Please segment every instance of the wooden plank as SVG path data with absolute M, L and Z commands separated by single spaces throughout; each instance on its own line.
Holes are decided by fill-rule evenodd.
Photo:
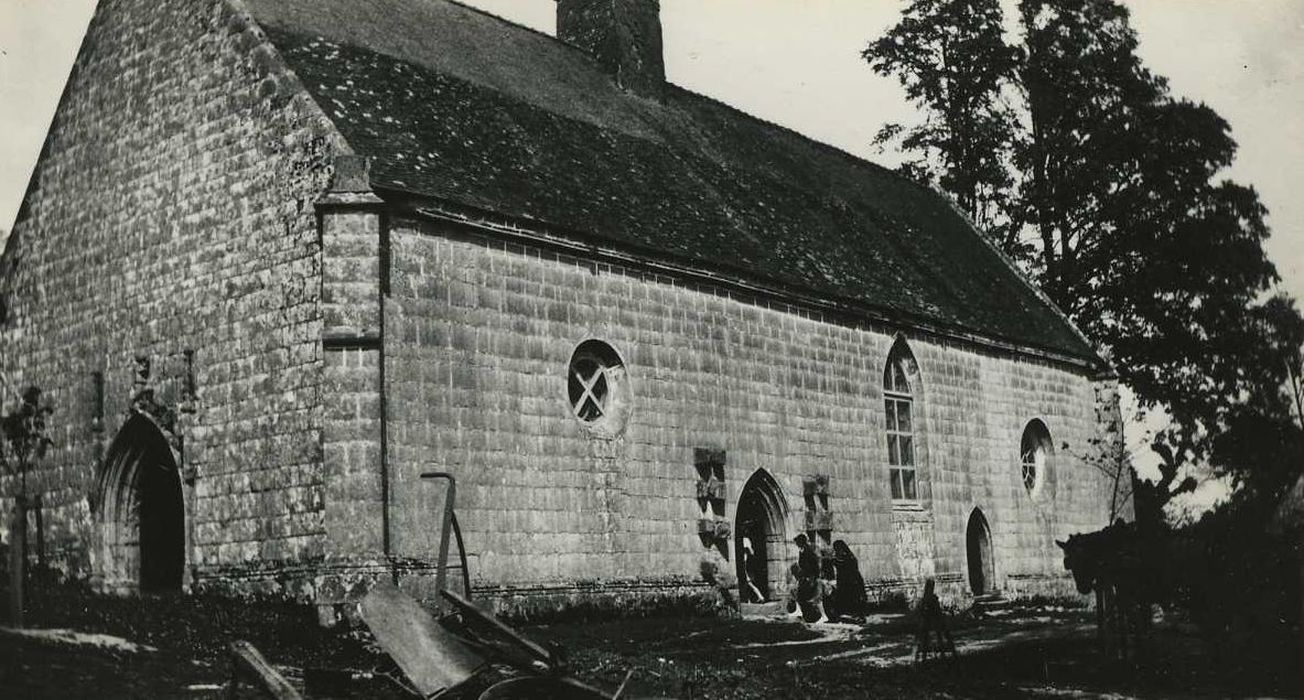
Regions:
M 289 683 L 261 654 L 251 643 L 241 640 L 235 640 L 228 645 L 234 669 L 233 685 L 241 676 L 250 680 L 266 695 L 277 700 L 302 700 L 302 696 Z
M 526 651 L 530 656 L 543 663 L 550 669 L 555 668 L 557 660 L 551 652 L 522 635 L 514 629 L 499 620 L 494 616 L 477 608 L 469 601 L 452 591 L 442 590 L 443 596 L 456 604 L 459 611 L 472 617 L 491 628 L 500 635 Z
M 362 618 L 380 645 L 394 660 L 423 696 L 430 697 L 444 692 L 465 681 L 487 664 L 486 660 L 445 628 L 414 599 L 388 583 L 378 583 L 363 600 L 361 606 Z

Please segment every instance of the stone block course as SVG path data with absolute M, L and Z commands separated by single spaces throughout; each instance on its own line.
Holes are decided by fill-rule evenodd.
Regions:
M 92 575 L 88 547 L 93 541 L 96 461 L 107 451 L 132 399 L 132 357 L 153 358 L 151 385 L 165 406 L 179 406 L 184 350 L 193 350 L 197 398 L 174 430 L 184 441 L 182 470 L 192 474 L 187 583 L 200 587 L 222 567 L 255 561 L 288 562 L 308 555 L 322 536 L 321 417 L 315 410 L 321 383 L 320 251 L 311 203 L 327 183 L 331 154 L 345 145 L 309 99 L 290 90 L 294 81 L 232 2 L 104 0 L 96 12 L 70 78 L 6 257 L 18 262 L 3 282 L 14 313 L 0 331 L 0 368 L 12 383 L 41 385 L 55 403 L 58 447 L 33 483 L 45 496 L 47 526 L 60 543 L 51 553 L 72 575 Z M 104 430 L 91 431 L 90 372 L 104 375 Z
M 591 266 L 539 251 L 513 252 L 453 234 L 434 224 L 402 221 L 391 232 L 395 285 L 387 310 L 392 473 L 413 472 L 430 459 L 462 480 L 459 516 L 469 553 L 480 555 L 474 584 L 485 591 L 509 585 L 517 597 L 583 576 L 647 580 L 665 573 L 694 578 L 703 548 L 697 536 L 695 448 L 715 445 L 728 450 L 726 520 L 732 520 L 742 487 L 758 468 L 773 474 L 786 491 L 792 532 L 800 525 L 802 476 L 819 472 L 831 477 L 835 531 L 858 552 L 868 580 L 911 587 L 930 574 L 961 583 L 966 577 L 965 529 L 971 510 L 981 508 L 990 524 L 998 574 L 1026 591 L 1052 589 L 1062 577 L 1054 537 L 1097 527 L 1107 518 L 1100 476 L 1080 459 L 1097 430 L 1092 381 L 1077 370 L 907 333 L 921 370 L 916 399 L 922 507 L 917 513 L 893 510 L 888 492 L 881 381 L 893 329 L 847 327 L 787 308 L 776 308 L 607 266 L 595 275 Z M 566 363 L 576 345 L 589 337 L 609 342 L 625 358 L 632 411 L 625 433 L 611 440 L 589 437 L 571 414 L 565 397 Z M 1019 439 L 1028 420 L 1037 417 L 1051 426 L 1055 440 L 1071 445 L 1051 461 L 1053 485 L 1034 503 L 1019 481 Z M 567 566 L 554 572 L 538 553 L 561 555 Z M 418 525 L 398 519 L 396 533 Z

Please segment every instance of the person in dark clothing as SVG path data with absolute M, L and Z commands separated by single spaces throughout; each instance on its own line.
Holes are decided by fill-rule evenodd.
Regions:
M 917 613 L 919 625 L 916 640 L 915 660 L 919 661 L 927 658 L 930 653 L 950 652 L 953 656 L 956 652 L 954 641 L 945 622 L 945 616 L 938 597 L 935 593 L 935 581 L 930 578 L 926 580 L 924 592 L 917 607 Z M 936 636 L 936 642 L 932 639 Z
M 829 619 L 824 609 L 823 602 L 820 558 L 804 533 L 799 534 L 793 540 L 799 549 L 797 568 L 799 572 L 797 594 L 798 601 L 812 608 L 818 615 L 817 623 L 828 623 Z M 793 617 L 802 616 L 802 605 L 789 614 Z
M 834 618 L 848 618 L 863 622 L 867 609 L 867 600 L 864 581 L 858 565 L 858 560 L 843 540 L 836 540 L 833 544 L 833 564 L 836 571 L 836 584 L 830 601 L 829 612 Z

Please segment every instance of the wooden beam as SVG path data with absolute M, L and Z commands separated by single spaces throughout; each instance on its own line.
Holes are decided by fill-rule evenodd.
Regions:
M 452 591 L 442 589 L 441 594 L 447 599 L 455 603 L 458 611 L 471 617 L 480 623 L 488 626 L 502 637 L 512 642 L 536 660 L 546 665 L 549 670 L 555 669 L 558 660 L 553 653 L 524 636 L 492 615 L 476 607 L 468 600 Z
M 232 662 L 231 695 L 234 697 L 238 681 L 243 677 L 251 681 L 256 688 L 266 696 L 278 700 L 302 700 L 302 696 L 261 654 L 251 643 L 241 640 L 234 640 L 228 646 Z

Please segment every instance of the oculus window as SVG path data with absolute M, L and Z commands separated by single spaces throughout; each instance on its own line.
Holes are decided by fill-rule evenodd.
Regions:
M 623 429 L 629 401 L 625 366 L 618 353 L 608 344 L 598 340 L 587 340 L 576 347 L 569 363 L 567 373 L 567 395 L 572 412 L 579 422 L 593 433 L 602 436 L 613 437 Z

